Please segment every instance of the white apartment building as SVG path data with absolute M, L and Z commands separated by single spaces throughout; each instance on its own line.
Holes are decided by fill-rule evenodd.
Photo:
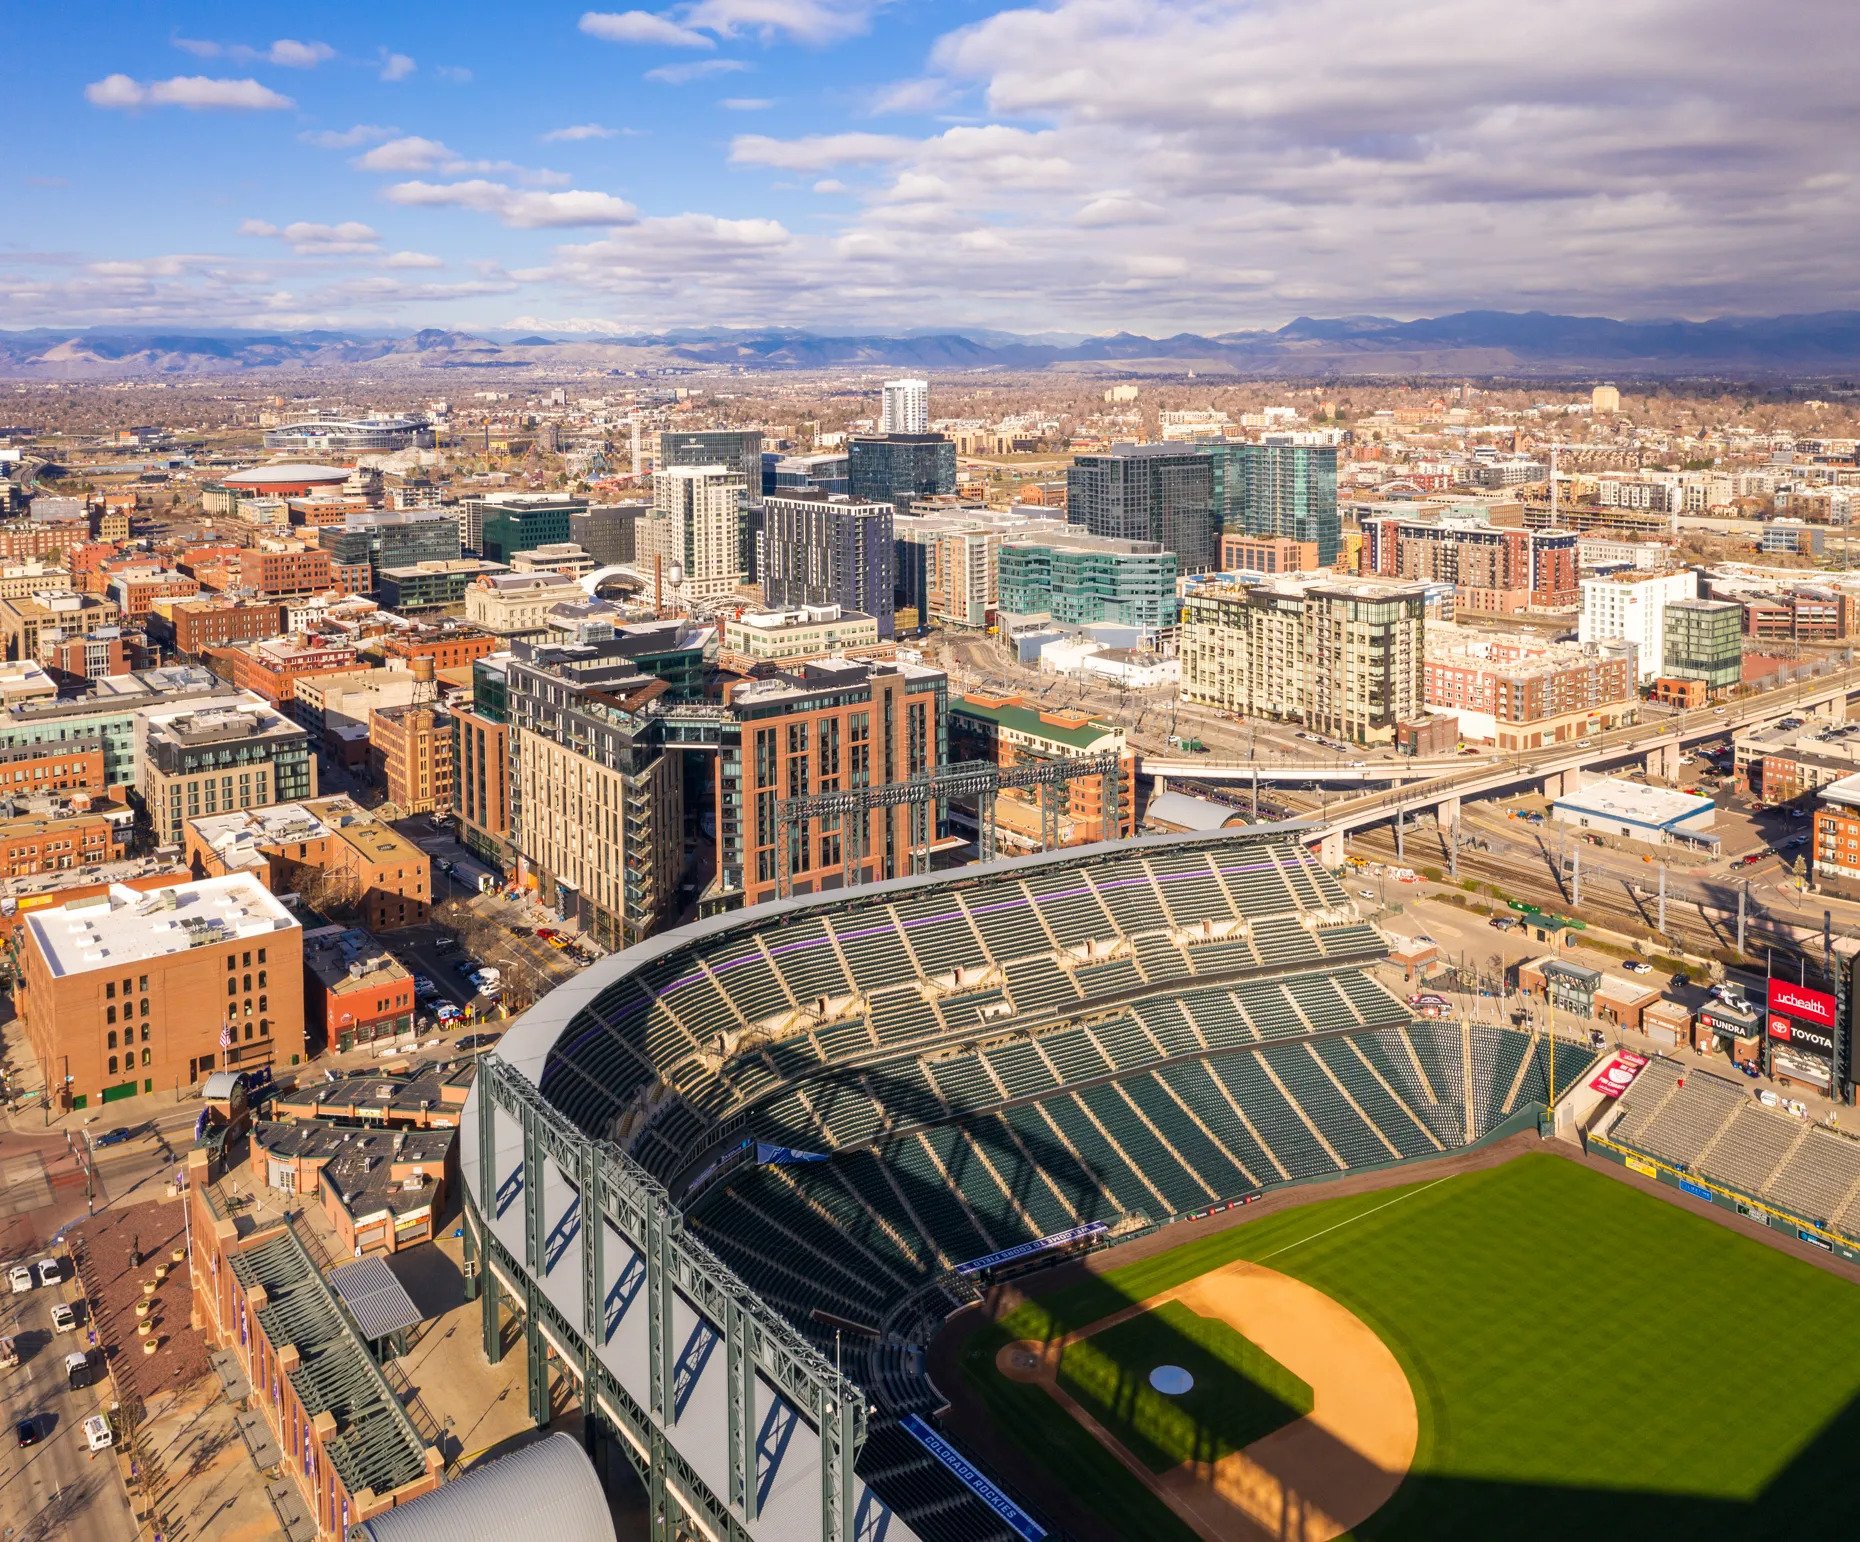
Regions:
M 902 379 L 883 383 L 879 432 L 883 434 L 921 434 L 929 431 L 928 382 L 922 379 Z
M 1582 579 L 1578 640 L 1583 643 L 1623 640 L 1634 643 L 1638 651 L 1637 679 L 1644 685 L 1665 673 L 1665 609 L 1668 602 L 1698 598 L 1697 574 L 1690 570 L 1649 574 L 1632 571 Z
M 725 599 L 746 580 L 742 565 L 741 504 L 747 487 L 742 474 L 725 465 L 668 467 L 653 474 L 654 505 L 636 524 L 637 561 L 645 568 L 660 559 L 670 582 L 674 567 L 682 572 L 682 590 L 688 598 L 700 601 Z

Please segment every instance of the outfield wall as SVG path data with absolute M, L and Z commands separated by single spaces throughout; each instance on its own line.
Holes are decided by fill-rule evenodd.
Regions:
M 1591 1133 L 1584 1136 L 1585 1149 L 1709 1205 L 1758 1221 L 1774 1230 L 1789 1235 L 1801 1244 L 1860 1265 L 1860 1241 L 1695 1173 L 1684 1172 L 1652 1154 L 1604 1136 Z

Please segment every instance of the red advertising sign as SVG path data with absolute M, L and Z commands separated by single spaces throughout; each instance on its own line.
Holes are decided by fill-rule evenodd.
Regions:
M 1628 1051 L 1618 1051 L 1589 1082 L 1590 1088 L 1609 1098 L 1617 1098 L 1625 1092 L 1648 1063 L 1647 1057 Z
M 1832 1030 L 1837 1024 L 1837 1002 L 1834 996 L 1825 992 L 1772 977 L 1768 981 L 1768 1006 L 1771 1013 L 1779 1013 Z

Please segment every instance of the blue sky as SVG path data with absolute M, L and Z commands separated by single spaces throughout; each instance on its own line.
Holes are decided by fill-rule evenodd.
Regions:
M 1486 0 L 1056 0 L 1019 7 L 967 0 L 691 0 L 633 11 L 532 4 L 14 6 L 9 15 L 9 99 L 0 157 L 10 217 L 0 237 L 0 325 L 595 326 L 647 331 L 696 324 L 1180 331 L 1279 324 L 1297 314 L 1426 314 L 1470 306 L 1565 309 L 1633 316 L 1803 310 L 1860 305 L 1855 30 L 1842 0 L 1796 0 L 1776 14 L 1733 0 L 1544 0 L 1502 10 Z

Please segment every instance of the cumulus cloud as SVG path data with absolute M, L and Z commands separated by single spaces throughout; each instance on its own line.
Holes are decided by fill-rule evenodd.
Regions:
M 749 112 L 765 110 L 775 105 L 772 98 L 755 98 L 733 97 L 721 100 L 718 105 L 722 108 L 730 111 Z
M 782 140 L 763 135 L 738 135 L 732 141 L 729 158 L 733 164 L 763 166 L 798 172 L 820 172 L 842 165 L 879 163 L 904 159 L 913 154 L 917 147 L 914 141 L 902 137 L 870 133 L 850 132 Z
M 768 39 L 784 37 L 816 45 L 836 42 L 866 31 L 873 15 L 889 0 L 697 0 L 683 8 L 682 17 L 691 27 L 700 27 L 728 36 L 744 31 Z
M 947 103 L 951 94 L 948 82 L 932 77 L 897 82 L 883 89 L 870 105 L 869 110 L 873 115 L 902 114 L 920 114 L 935 111 Z
M 335 224 L 298 221 L 279 227 L 267 221 L 248 219 L 241 223 L 238 233 L 249 236 L 281 239 L 299 254 L 326 256 L 374 253 L 380 249 L 378 232 L 360 221 L 346 221 Z
M 142 82 L 118 72 L 85 86 L 85 98 L 94 106 L 117 110 L 170 106 L 194 110 L 220 109 L 239 110 L 280 110 L 293 108 L 295 102 L 251 79 L 221 79 L 198 76 L 178 77 L 158 81 Z
M 547 169 L 526 167 L 509 161 L 461 157 L 442 142 L 416 135 L 397 138 L 377 145 L 351 162 L 358 170 L 384 174 L 400 174 L 438 171 L 451 177 L 488 174 L 509 176 L 529 186 L 565 186 L 571 179 L 564 173 Z
M 584 123 L 550 131 L 538 136 L 541 143 L 569 142 L 608 139 L 616 136 L 621 131 L 596 123 Z
M 383 48 L 379 54 L 378 76 L 384 82 L 398 82 L 412 75 L 417 69 L 416 61 L 408 55 Z
M 403 250 L 389 254 L 385 260 L 385 267 L 397 269 L 437 269 L 445 266 L 444 260 L 436 256 L 410 250 Z
M 716 45 L 713 39 L 666 16 L 638 10 L 617 13 L 588 11 L 579 20 L 579 30 L 592 37 L 615 43 L 697 48 L 711 48 Z
M 646 71 L 644 78 L 651 81 L 672 85 L 682 85 L 698 79 L 720 74 L 744 71 L 749 67 L 744 61 L 718 58 L 683 64 L 662 66 Z
M 391 202 L 408 207 L 457 207 L 492 215 L 509 228 L 528 229 L 626 225 L 638 218 L 634 205 L 604 192 L 574 189 L 550 192 L 526 191 L 485 179 L 470 179 L 451 183 L 437 183 L 415 180 L 393 184 L 383 194 Z

